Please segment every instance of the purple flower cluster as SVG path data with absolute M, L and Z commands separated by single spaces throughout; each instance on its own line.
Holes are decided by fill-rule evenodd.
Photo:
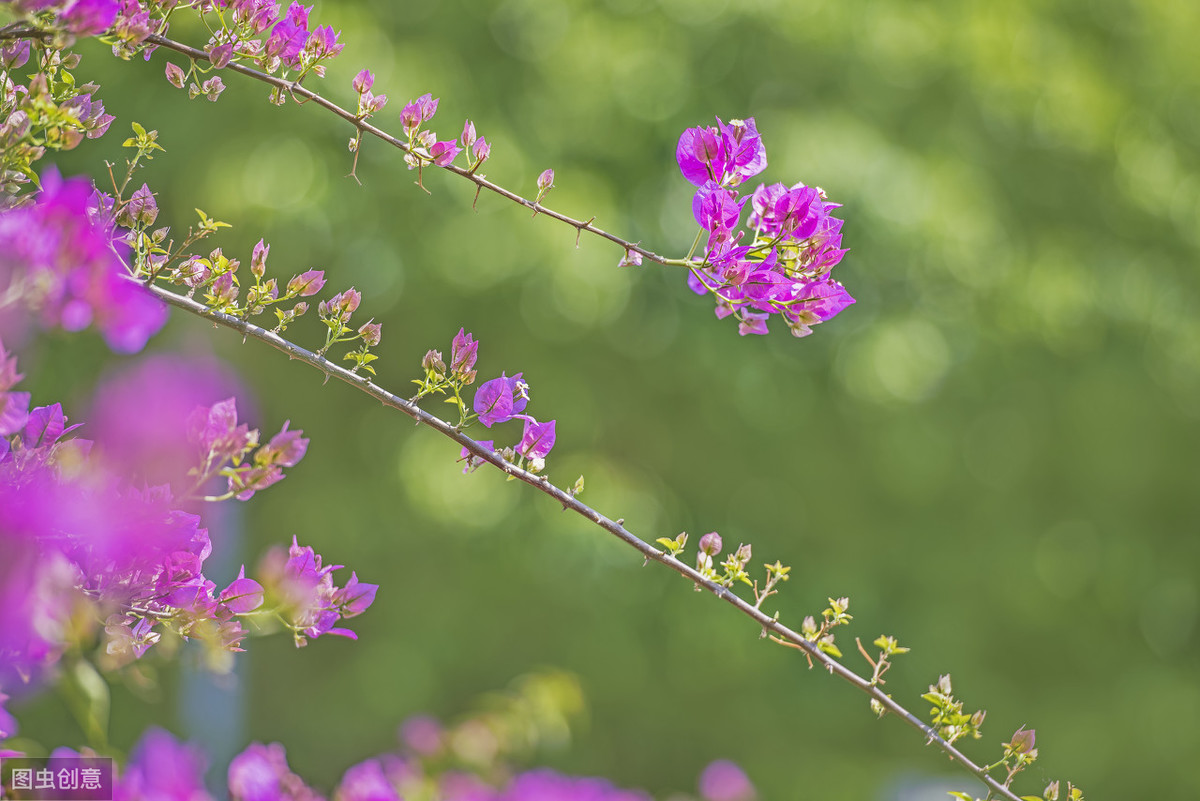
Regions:
M 122 4 L 116 0 L 4 0 L 5 3 L 11 5 L 17 13 L 29 15 L 38 14 L 54 18 L 57 26 L 70 33 L 81 36 L 89 36 L 103 33 L 112 26 L 122 8 Z
M 302 459 L 307 450 L 308 442 L 299 430 L 288 431 L 290 421 L 286 421 L 280 431 L 265 445 L 259 446 L 259 432 L 238 421 L 235 398 L 229 398 L 208 408 L 196 408 L 186 422 L 189 443 L 194 447 L 199 467 L 192 471 L 198 486 L 206 483 L 209 477 L 218 474 L 227 478 L 229 495 L 243 501 L 284 478 L 282 467 L 292 467 Z M 252 458 L 246 458 L 251 451 L 255 451 Z
M 352 81 L 352 87 L 359 96 L 358 109 L 358 115 L 365 117 L 382 109 L 386 104 L 388 97 L 384 94 L 376 95 L 371 92 L 374 82 L 374 75 L 367 69 L 362 69 Z
M 556 441 L 556 421 L 540 422 L 530 415 L 524 413 L 529 400 L 529 385 L 524 381 L 522 372 L 510 377 L 503 372 L 500 377 L 485 382 L 476 390 L 472 406 L 480 422 L 487 428 L 514 419 L 524 420 L 523 436 L 513 452 L 505 454 L 510 458 L 517 458 L 520 464 L 527 465 L 532 472 L 544 470 L 545 460 Z M 478 343 L 461 329 L 455 339 L 452 354 L 452 370 L 459 375 L 468 374 L 473 377 Z M 467 460 L 465 473 L 482 463 L 464 447 L 459 458 Z M 483 446 L 494 449 L 494 440 L 480 441 Z
M 289 69 L 304 72 L 310 69 L 320 75 L 324 74 L 323 61 L 337 56 L 345 46 L 337 41 L 341 34 L 327 25 L 309 29 L 309 15 L 311 7 L 306 8 L 298 2 L 292 2 L 286 12 L 272 28 L 263 48 L 267 72 L 274 72 L 280 64 Z M 236 9 L 241 6 L 243 15 L 258 16 L 265 12 L 278 14 L 278 5 L 268 0 L 230 0 L 229 7 Z
M 286 554 L 278 546 L 267 552 L 260 563 L 258 571 L 277 612 L 293 632 L 297 646 L 306 645 L 307 639 L 329 634 L 357 639 L 357 635 L 349 629 L 334 627 L 340 619 L 354 617 L 365 611 L 374 601 L 379 585 L 360 582 L 354 572 L 343 587 L 334 586 L 332 575 L 342 565 L 322 565 L 322 558 L 309 547 L 301 547 L 294 538 Z
M 262 583 L 241 573 L 223 589 L 204 575 L 204 564 L 213 547 L 199 517 L 183 509 L 168 484 L 131 486 L 125 477 L 127 442 L 94 444 L 71 436 L 75 430 L 58 404 L 30 409 L 30 394 L 14 390 L 21 379 L 16 361 L 0 345 L 0 693 L 10 695 L 34 686 L 52 669 L 65 649 L 100 639 L 106 665 L 114 666 L 142 657 L 167 631 L 206 643 L 216 663 L 238 649 L 245 634 L 240 618 L 266 607 L 291 620 L 298 640 L 330 633 L 354 636 L 332 626 L 341 618 L 359 615 L 371 605 L 377 588 L 352 576 L 343 588 L 334 586 L 330 574 L 337 566 L 322 567 L 320 556 L 294 542 L 288 556 L 263 564 Z M 195 410 L 186 428 L 194 466 L 186 476 L 202 483 L 215 474 L 228 477 L 230 495 L 244 498 L 282 478 L 281 469 L 302 459 L 308 441 L 287 427 L 247 458 L 258 442 L 258 432 L 238 422 L 233 399 Z M 166 392 L 160 385 L 179 374 L 155 369 L 152 392 L 136 398 L 136 404 L 179 406 L 171 397 L 188 395 L 188 387 Z M 141 417 L 142 426 L 158 423 L 180 429 L 180 422 L 153 415 Z M 0 708 L 0 731 L 12 734 L 16 723 Z M 154 462 L 179 465 L 178 457 L 157 455 Z M 101 432 L 112 430 L 120 440 L 120 429 L 103 422 Z M 100 404 L 100 419 L 113 413 Z
M 112 350 L 127 353 L 139 351 L 167 320 L 167 307 L 131 279 L 103 228 L 89 221 L 89 211 L 94 211 L 92 186 L 85 178 L 62 180 L 52 168 L 42 177 L 42 188 L 36 203 L 0 212 L 0 291 L 23 302 L 0 305 L 0 334 L 10 339 L 22 337 L 31 310 L 44 326 L 76 331 L 95 324 Z
M 28 184 L 34 175 L 33 164 L 44 156 L 48 149 L 67 150 L 74 148 L 86 138 L 98 138 L 107 131 L 115 117 L 105 112 L 104 103 L 97 97 L 98 85 L 69 82 L 63 79 L 51 81 L 40 70 L 26 75 L 24 83 L 18 70 L 32 59 L 35 66 L 48 59 L 62 70 L 61 75 L 69 78 L 61 53 L 39 53 L 27 38 L 0 41 L 0 71 L 4 76 L 0 84 L 0 169 L 4 177 L 0 184 L 0 194 L 15 194 Z M 76 23 L 85 24 L 87 15 L 82 12 Z M 0 208 L 7 204 L 0 200 Z
M 506 778 L 489 783 L 474 773 L 451 769 L 434 759 L 428 763 L 439 767 L 438 772 L 427 772 L 426 759 L 445 755 L 445 739 L 436 720 L 423 719 L 435 728 L 432 748 L 422 752 L 409 747 L 403 754 L 391 753 L 362 761 L 346 770 L 331 797 L 339 801 L 399 801 L 414 797 L 435 797 L 444 801 L 652 801 L 645 791 L 619 788 L 604 778 L 570 776 L 545 768 L 513 773 L 505 767 L 495 773 Z M 154 798 L 212 801 L 203 781 L 208 759 L 196 746 L 178 741 L 170 732 L 154 727 L 144 733 L 114 784 L 114 798 L 119 801 Z M 235 801 L 322 801 L 323 797 L 290 768 L 283 744 L 253 742 L 232 760 L 227 771 L 228 796 Z M 699 797 L 705 801 L 755 801 L 757 793 L 743 771 L 735 764 L 722 759 L 707 766 L 699 779 Z M 57 748 L 53 756 L 79 756 L 75 751 Z M 4 738 L 4 710 L 0 704 L 0 739 Z M 690 796 L 675 796 L 684 801 Z
M 827 202 L 823 191 L 800 183 L 788 188 L 785 184 L 759 185 L 750 196 L 742 196 L 736 188 L 767 167 L 766 151 L 753 119 L 724 122 L 718 118 L 716 127 L 686 129 L 679 139 L 676 155 L 681 172 L 697 189 L 693 199 L 693 216 L 707 235 L 703 261 L 690 267 L 689 286 L 699 294 L 713 293 L 717 300 L 716 314 L 720 319 L 732 315 L 739 321 L 739 334 L 767 334 L 767 319 L 779 313 L 796 337 L 811 334 L 811 326 L 830 319 L 855 300 L 828 274 L 846 252 L 841 247 L 841 220 L 830 214 L 839 205 Z M 752 205 L 748 225 L 754 236 L 749 244 L 741 244 L 746 231 L 738 231 L 747 202 Z
M 107 653 L 115 659 L 140 657 L 160 636 L 154 627 L 165 623 L 185 637 L 199 637 L 222 649 L 237 650 L 243 631 L 234 616 L 250 611 L 261 603 L 261 589 L 242 577 L 221 592 L 203 574 L 203 563 L 212 550 L 209 538 L 198 517 L 175 508 L 167 487 L 139 489 L 126 485 L 89 456 L 91 442 L 67 437 L 73 430 L 58 404 L 28 410 L 28 395 L 11 391 L 16 365 L 0 350 L 5 376 L 0 401 L 5 413 L 0 438 L 0 558 L 5 574 L 0 581 L 6 601 L 0 608 L 0 690 L 12 691 L 34 681 L 53 665 L 71 633 L 65 623 L 66 611 L 84 602 L 94 607 L 96 620 L 106 619 Z
M 436 132 L 423 128 L 424 124 L 432 119 L 438 109 L 439 99 L 427 93 L 403 106 L 400 117 L 403 130 L 408 140 L 409 149 L 404 158 L 410 170 L 431 162 L 442 167 L 451 165 L 460 153 L 467 151 L 468 168 L 473 172 L 490 157 L 491 147 L 484 137 L 478 136 L 474 124 L 469 120 L 465 120 L 461 136 L 456 140 L 438 140 Z
M 222 69 L 235 60 L 252 61 L 265 72 L 274 74 L 282 70 L 295 72 L 298 80 L 311 73 L 324 77 L 327 62 L 341 53 L 345 46 L 339 40 L 341 34 L 328 25 L 312 27 L 309 16 L 313 8 L 292 1 L 285 11 L 277 0 L 212 0 L 198 4 L 201 15 L 217 9 L 218 17 L 206 21 L 213 32 L 204 50 L 213 68 Z M 201 83 L 192 82 L 188 87 L 190 96 L 194 98 L 202 94 L 214 101 L 225 87 L 219 76 L 213 76 Z M 183 88 L 195 68 L 188 72 L 169 62 L 165 68 L 166 77 L 174 87 Z M 276 103 L 283 102 L 285 95 L 277 90 L 271 96 Z

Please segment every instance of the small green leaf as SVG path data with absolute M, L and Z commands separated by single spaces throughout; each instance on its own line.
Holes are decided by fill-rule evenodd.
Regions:
M 834 643 L 826 641 L 822 641 L 817 643 L 819 649 L 827 654 L 836 658 L 841 658 L 843 655 Z
M 974 797 L 964 792 L 952 791 L 947 794 L 953 797 L 958 798 L 963 800 L 961 801 L 975 801 Z
M 132 124 L 132 128 L 135 133 L 138 137 L 146 137 L 146 131 L 142 125 L 135 121 Z

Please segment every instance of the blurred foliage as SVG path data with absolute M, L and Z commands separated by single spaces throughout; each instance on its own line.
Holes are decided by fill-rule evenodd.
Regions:
M 354 284 L 383 328 L 380 382 L 403 393 L 427 348 L 445 349 L 461 325 L 481 339 L 480 377 L 524 370 L 540 414 L 558 419 L 559 443 L 548 470 L 560 485 L 587 476 L 586 500 L 648 539 L 719 529 L 729 546 L 752 541 L 756 560 L 793 564 L 792 579 L 768 604 L 794 625 L 834 596 L 849 595 L 858 636 L 894 635 L 913 649 L 889 676 L 888 691 L 922 713 L 921 691 L 945 671 L 966 703 L 989 710 L 982 740 L 966 750 L 989 762 L 1019 726 L 1036 727 L 1041 754 L 1026 791 L 1069 777 L 1093 798 L 1186 798 L 1200 793 L 1188 756 L 1200 751 L 1196 457 L 1200 380 L 1200 62 L 1195 57 L 1200 5 L 1110 0 L 994 3 L 746 0 L 521 0 L 319 3 L 313 18 L 342 29 L 347 49 L 317 89 L 350 106 L 352 74 L 370 66 L 391 102 L 378 121 L 395 131 L 402 102 L 429 90 L 443 99 L 433 126 L 447 138 L 469 117 L 494 146 L 487 176 L 529 195 L 542 168 L 557 170 L 549 204 L 669 255 L 683 255 L 694 237 L 688 190 L 672 158 L 679 131 L 712 119 L 755 116 L 771 159 L 764 180 L 820 184 L 843 208 L 848 256 L 837 272 L 860 302 L 807 340 L 742 338 L 670 269 L 616 269 L 619 250 L 485 194 L 473 212 L 471 186 L 430 170 L 422 193 L 396 151 L 368 140 L 350 180 L 349 127 L 314 107 L 268 105 L 266 87 L 230 75 L 220 103 L 190 102 L 163 79 L 165 53 L 123 64 L 95 46 L 84 51 L 120 132 L 134 119 L 158 131 L 167 151 L 146 173 L 167 219 L 185 226 L 196 206 L 236 226 L 219 243 L 244 259 L 262 235 L 276 271 L 328 270 L 331 290 Z M 151 347 L 216 350 L 258 389 L 263 426 L 289 419 L 313 438 L 307 461 L 245 508 L 249 555 L 293 535 L 383 587 L 355 642 L 253 642 L 245 660 L 250 738 L 285 741 L 294 770 L 328 787 L 352 761 L 392 745 L 396 723 L 419 710 L 452 719 L 479 693 L 544 664 L 578 673 L 592 709 L 590 727 L 552 765 L 666 793 L 690 786 L 701 766 L 717 756 L 736 759 L 770 797 L 881 798 L 916 775 L 957 776 L 907 728 L 871 715 L 865 698 L 764 640 L 749 622 L 493 470 L 460 476 L 456 446 L 259 345 L 180 317 Z M 23 361 L 36 399 L 76 400 L 101 368 L 100 346 L 78 338 L 48 341 Z M 98 158 L 118 159 L 119 133 L 61 158 L 64 171 L 98 174 Z M 198 45 L 200 32 L 177 24 L 172 34 Z

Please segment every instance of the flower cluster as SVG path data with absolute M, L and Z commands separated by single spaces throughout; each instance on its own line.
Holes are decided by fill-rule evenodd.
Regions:
M 447 402 L 456 404 L 460 412 L 459 428 L 476 419 L 487 428 L 515 419 L 523 420 L 524 427 L 521 439 L 516 447 L 507 447 L 500 451 L 502 456 L 535 473 L 541 472 L 545 466 L 545 460 L 555 443 L 557 421 L 540 422 L 524 412 L 529 401 L 529 386 L 520 372 L 511 377 L 505 373 L 480 385 L 475 392 L 469 411 L 462 394 L 463 389 L 473 383 L 477 374 L 475 368 L 479 343 L 461 327 L 452 342 L 450 365 L 448 369 L 440 351 L 429 350 L 421 363 L 426 375 L 425 380 L 413 380 L 421 388 L 414 401 L 432 393 L 453 393 Z M 478 467 L 483 461 L 464 446 L 459 459 L 466 461 L 464 474 Z M 495 451 L 494 440 L 479 441 L 479 445 Z
M 113 350 L 128 353 L 139 351 L 167 320 L 167 308 L 143 287 L 129 280 L 128 273 L 108 236 L 89 220 L 89 211 L 95 211 L 91 184 L 85 179 L 62 180 L 54 170 L 48 170 L 42 179 L 42 188 L 36 203 L 0 212 L 0 329 L 0 334 L 13 338 L 20 336 L 28 321 L 29 310 L 44 324 L 76 332 L 94 323 Z
M 193 62 L 187 72 L 172 62 L 164 67 L 167 80 L 178 89 L 187 85 L 191 99 L 203 94 L 214 101 L 225 87 L 219 75 L 203 79 L 202 75 L 211 69 L 220 70 L 232 62 L 248 62 L 269 75 L 282 74 L 298 82 L 308 75 L 324 76 L 327 63 L 341 52 L 345 46 L 339 40 L 341 34 L 328 25 L 312 27 L 309 16 L 312 8 L 293 1 L 284 12 L 278 0 L 218 0 L 197 5 L 201 16 L 213 32 L 204 48 L 211 67 L 206 69 Z M 286 101 L 286 92 L 276 87 L 271 94 L 272 103 L 281 104 Z
M 89 83 L 77 83 L 71 71 L 81 60 L 77 54 L 66 55 L 61 51 L 27 39 L 0 40 L 0 182 L 0 198 L 16 194 L 29 185 L 34 174 L 33 165 L 49 150 L 70 150 L 86 138 L 98 138 L 106 132 L 115 117 L 105 112 L 104 104 L 96 95 L 99 86 Z M 17 72 L 32 60 L 35 72 L 23 77 Z M 0 207 L 7 204 L 0 200 Z
M 404 105 L 399 118 L 408 144 L 405 160 L 410 170 L 430 163 L 444 167 L 451 165 L 460 153 L 467 151 L 468 169 L 473 173 L 490 157 L 491 147 L 485 138 L 477 135 L 474 124 L 469 120 L 464 121 L 463 131 L 458 139 L 438 140 L 436 132 L 423 127 L 436 113 L 440 100 L 428 93 Z
M 92 36 L 106 33 L 111 41 L 114 55 L 125 58 L 138 51 L 148 35 L 165 33 L 167 26 L 166 15 L 176 6 L 177 2 L 141 2 L 137 0 L 2 0 L 36 28 L 57 33 L 61 44 L 70 44 L 73 36 Z M 152 51 L 153 47 L 147 49 L 147 58 Z
M 263 556 L 258 571 L 276 616 L 293 634 L 297 646 L 307 645 L 307 639 L 329 634 L 358 639 L 352 630 L 334 627 L 341 619 L 354 617 L 365 611 L 374 601 L 378 585 L 360 582 L 355 571 L 343 587 L 334 586 L 332 573 L 342 565 L 322 565 L 322 557 L 306 546 L 299 546 L 294 536 L 292 544 L 285 554 L 282 548 L 276 546 Z
M 367 69 L 362 69 L 352 81 L 352 86 L 358 96 L 357 114 L 361 117 L 366 117 L 381 110 L 386 105 L 387 96 L 383 94 L 377 95 L 373 94 L 371 90 L 374 84 L 374 75 Z
M 270 554 L 259 570 L 261 582 L 241 574 L 222 589 L 204 574 L 204 564 L 213 548 L 207 531 L 167 484 L 133 486 L 115 469 L 105 446 L 70 436 L 75 430 L 58 404 L 30 409 L 30 394 L 13 389 L 21 379 L 16 361 L 0 345 L 0 694 L 10 695 L 37 684 L 67 649 L 99 648 L 98 663 L 111 668 L 141 657 L 168 632 L 207 644 L 210 664 L 223 668 L 246 634 L 242 618 L 275 615 L 293 627 L 299 639 L 348 632 L 332 627 L 341 618 L 361 614 L 374 600 L 376 587 L 352 577 L 344 587 L 335 587 L 319 556 L 295 543 L 282 563 Z M 245 498 L 282 478 L 281 468 L 298 463 L 308 442 L 287 427 L 245 459 L 257 443 L 258 432 L 238 423 L 232 399 L 196 410 L 187 428 L 198 464 L 189 474 L 199 485 L 215 474 L 228 477 L 229 497 Z M 0 732 L 13 733 L 16 724 L 0 708 Z
M 532 416 L 524 413 L 529 397 L 529 386 L 523 379 L 522 373 L 509 377 L 503 372 L 500 377 L 485 382 L 477 389 L 473 401 L 473 409 L 479 420 L 486 428 L 514 419 L 522 420 L 524 425 L 521 439 L 515 448 L 507 447 L 501 450 L 501 456 L 534 473 L 540 473 L 545 468 L 545 460 L 556 442 L 556 421 L 539 422 Z M 477 468 L 482 462 L 467 449 L 463 448 L 459 458 L 466 460 L 465 473 Z M 495 450 L 494 440 L 479 441 L 480 446 Z
M 573 776 L 542 768 L 522 772 L 496 771 L 509 777 L 498 783 L 486 781 L 470 770 L 442 770 L 427 774 L 422 758 L 445 750 L 444 735 L 438 722 L 432 721 L 438 741 L 432 753 L 421 753 L 411 748 L 366 760 L 348 768 L 330 797 L 344 800 L 401 801 L 405 798 L 434 797 L 447 801 L 652 801 L 646 791 L 621 789 L 605 779 Z M 208 759 L 197 746 L 181 742 L 162 728 L 148 728 L 134 748 L 114 785 L 114 798 L 170 798 L 212 801 L 203 779 Z M 254 742 L 232 759 L 227 772 L 228 796 L 236 801 L 262 801 L 266 799 L 291 799 L 295 801 L 320 801 L 323 797 L 290 768 L 283 744 Z M 698 781 L 701 801 L 755 801 L 757 793 L 741 768 L 725 759 L 707 765 Z M 51 757 L 80 756 L 73 749 L 55 749 Z M 672 796 L 683 801 L 690 801 L 690 796 Z M 480 726 L 477 719 L 467 725 Z
M 303 437 L 301 430 L 287 430 L 291 421 L 286 421 L 280 431 L 265 445 L 259 445 L 259 431 L 238 423 L 235 398 L 229 398 L 210 407 L 194 409 L 186 424 L 188 440 L 195 450 L 198 465 L 188 473 L 197 488 L 203 487 L 214 476 L 219 475 L 227 480 L 228 492 L 216 500 L 232 497 L 244 501 L 284 478 L 282 468 L 295 466 L 305 455 L 309 441 Z
M 693 215 L 703 231 L 697 241 L 705 239 L 703 259 L 689 262 L 689 286 L 699 294 L 713 293 L 717 300 L 717 317 L 735 316 L 741 334 L 767 334 L 767 321 L 772 314 L 780 314 L 796 337 L 810 335 L 811 326 L 829 319 L 855 301 L 829 273 L 846 252 L 841 247 L 841 220 L 830 214 L 839 205 L 827 202 L 824 191 L 800 183 L 788 188 L 785 184 L 759 185 L 750 196 L 742 196 L 737 187 L 766 168 L 766 151 L 753 119 L 724 122 L 717 118 L 718 126 L 686 129 L 678 142 L 676 157 L 683 176 L 697 188 L 693 200 Z M 746 203 L 752 204 L 748 224 L 754 238 L 742 245 L 745 231 L 738 231 Z

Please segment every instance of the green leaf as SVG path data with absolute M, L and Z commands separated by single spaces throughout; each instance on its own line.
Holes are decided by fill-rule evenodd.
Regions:
M 841 658 L 843 655 L 836 645 L 831 642 L 823 641 L 817 643 L 819 649 L 827 654 L 836 658 Z
M 142 138 L 146 137 L 146 131 L 142 125 L 135 121 L 131 124 L 133 130 L 138 137 Z
M 947 794 L 956 798 L 962 799 L 962 801 L 976 801 L 974 797 L 964 792 L 951 791 Z

